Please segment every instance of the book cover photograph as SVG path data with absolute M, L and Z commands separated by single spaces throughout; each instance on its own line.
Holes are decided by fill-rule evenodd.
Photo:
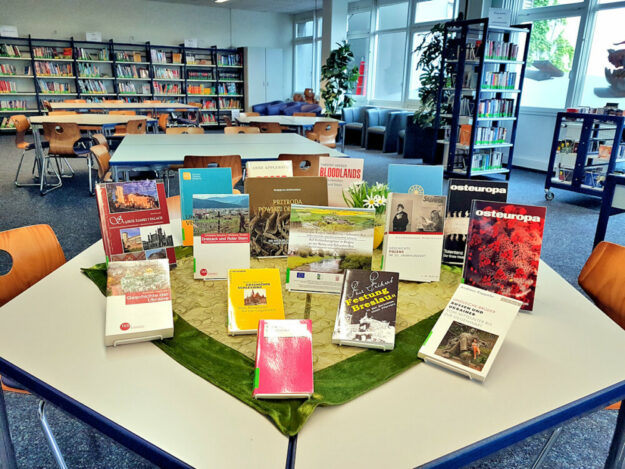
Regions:
M 349 269 L 345 273 L 343 287 L 334 329 L 331 341 L 336 344 L 390 350 L 394 349 L 399 274 L 394 272 Z
M 390 164 L 388 167 L 388 181 L 389 191 L 395 193 L 404 193 L 423 195 L 443 195 L 443 166 L 417 165 L 395 164 Z
M 239 269 L 250 268 L 250 237 L 248 229 L 249 223 L 249 196 L 245 194 L 193 194 L 193 232 L 194 278 L 207 280 L 226 279 L 229 269 Z
M 312 321 L 308 319 L 295 319 L 291 320 L 259 320 L 256 354 L 253 397 L 257 399 L 304 398 L 310 398 L 314 392 L 313 375 L 312 330 Z
M 181 213 L 182 237 L 182 242 L 184 246 L 193 246 L 193 194 L 232 194 L 232 177 L 230 168 L 183 168 L 179 170 L 180 205 Z
M 471 208 L 473 200 L 478 200 L 500 202 L 507 202 L 508 183 L 504 181 L 489 181 L 479 180 L 449 179 L 449 185 L 444 232 L 443 263 L 454 265 L 463 265 Z
M 246 162 L 246 177 L 252 178 L 257 177 L 292 177 L 293 173 L 292 160 L 275 160 L 273 161 L 250 161 Z
M 464 282 L 523 302 L 522 310 L 532 311 L 533 306 L 542 242 L 546 211 L 546 207 L 492 202 L 474 201 L 470 219 L 463 275 Z
M 173 337 L 173 319 L 168 259 L 157 259 L 126 262 L 109 262 L 107 272 L 105 342 L 107 346 Z
M 439 280 L 443 241 L 444 220 L 443 215 L 446 203 L 446 196 L 438 196 L 396 193 L 391 193 L 388 198 L 386 215 L 387 214 L 383 247 L 382 270 L 398 272 L 401 280 L 430 282 Z
M 285 319 L 279 268 L 263 268 L 261 269 L 235 269 L 228 271 L 228 333 L 232 335 L 243 334 L 256 334 L 260 319 Z
M 328 190 L 328 206 L 335 207 L 348 207 L 344 197 L 344 192 L 351 184 L 361 182 L 363 175 L 364 160 L 360 158 L 345 158 L 323 157 L 319 159 L 319 176 L 327 178 Z
M 287 266 L 287 289 L 294 291 L 321 292 L 339 294 L 342 288 L 344 272 L 348 269 L 371 269 L 373 250 L 373 242 L 375 210 L 367 208 L 341 208 L 291 204 L 291 211 Z
M 107 262 L 112 261 L 167 259 L 172 266 L 176 264 L 173 235 L 170 223 L 163 182 L 151 180 L 96 184 L 96 194 L 103 241 Z
M 251 256 L 256 257 L 278 257 L 287 255 L 291 209 L 291 204 L 301 204 L 327 206 L 327 181 L 325 177 L 312 177 L 264 178 L 246 178 L 245 183 L 245 193 L 249 194 L 250 200 L 250 229 Z
M 484 381 L 492 365 L 508 331 L 522 304 L 518 301 L 468 285 L 460 284 L 418 353 L 419 357 L 458 372 L 473 379 Z

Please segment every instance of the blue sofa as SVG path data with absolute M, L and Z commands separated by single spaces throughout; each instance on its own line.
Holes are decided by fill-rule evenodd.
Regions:
M 366 132 L 365 125 L 365 113 L 366 109 L 374 108 L 372 106 L 356 106 L 342 109 L 342 115 L 341 119 L 345 122 L 344 130 L 345 140 L 345 144 L 357 144 L 360 146 L 364 146 L 365 142 L 365 136 Z
M 364 129 L 365 135 L 364 148 L 369 149 L 376 147 L 384 152 L 396 151 L 397 132 L 391 139 L 387 133 L 387 126 L 390 130 L 389 122 L 392 114 L 402 112 L 397 109 L 391 109 L 371 108 L 365 110 L 365 118 Z M 394 143 L 390 143 L 392 139 Z M 400 130 L 398 128 L 396 132 Z
M 257 112 L 261 115 L 267 115 L 269 106 L 279 104 L 284 102 L 280 100 L 277 101 L 274 101 L 270 102 L 257 104 L 252 106 L 252 110 L 253 112 Z

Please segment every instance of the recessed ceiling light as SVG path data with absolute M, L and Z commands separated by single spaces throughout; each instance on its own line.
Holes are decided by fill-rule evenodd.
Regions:
M 230 0 L 215 0 L 215 3 L 224 3 Z

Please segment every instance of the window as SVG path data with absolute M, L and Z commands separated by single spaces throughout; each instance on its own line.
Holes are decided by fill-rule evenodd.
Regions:
M 370 30 L 371 12 L 370 10 L 366 11 L 361 11 L 349 14 L 348 17 L 348 34 L 368 34 Z
M 312 36 L 313 34 L 313 22 L 312 20 L 304 22 L 296 23 L 296 38 L 307 37 Z
M 420 58 L 421 54 L 416 52 L 415 50 L 418 45 L 427 38 L 427 33 L 420 32 L 414 34 L 413 37 L 411 57 L 410 76 L 410 83 L 408 95 L 409 100 L 418 100 L 418 91 L 421 84 L 420 80 L 420 76 L 423 72 L 421 70 L 417 70 L 417 64 Z
M 377 38 L 377 48 L 375 67 L 374 89 L 373 96 L 375 99 L 388 101 L 402 101 L 403 78 L 406 32 L 401 30 L 400 32 L 395 32 L 379 34 Z
M 378 17 L 377 30 L 393 29 L 400 28 L 405 28 L 407 24 L 408 8 L 408 1 L 404 2 L 379 6 L 378 11 Z
M 454 0 L 417 0 L 414 11 L 415 11 L 415 15 L 414 22 L 427 22 L 439 20 L 447 20 L 454 17 L 455 4 Z
M 307 88 L 315 88 L 313 85 L 313 58 L 312 43 L 304 43 L 295 45 L 295 91 L 303 91 Z
M 307 88 L 312 88 L 315 92 L 319 92 L 320 82 L 321 54 L 321 39 L 322 17 L 316 18 L 317 32 L 313 31 L 314 20 L 305 18 L 300 21 L 295 21 L 295 29 L 294 64 L 293 68 L 294 72 L 294 91 L 298 92 L 302 92 Z
M 523 9 L 528 9 L 560 5 L 572 4 L 577 3 L 583 2 L 585 0 L 523 0 Z
M 369 37 L 365 37 L 361 38 L 350 39 L 349 42 L 352 51 L 354 55 L 354 59 L 348 66 L 350 69 L 355 66 L 359 68 L 359 77 L 354 91 L 354 95 L 359 96 L 366 96 L 367 86 L 367 72 L 368 70 L 367 61 L 369 49 Z

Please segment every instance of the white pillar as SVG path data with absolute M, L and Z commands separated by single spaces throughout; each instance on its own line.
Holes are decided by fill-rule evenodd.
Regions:
M 324 64 L 331 51 L 336 48 L 336 43 L 344 41 L 347 36 L 347 12 L 348 0 L 323 0 L 323 6 L 322 13 L 323 17 L 322 28 L 322 57 L 321 64 Z

